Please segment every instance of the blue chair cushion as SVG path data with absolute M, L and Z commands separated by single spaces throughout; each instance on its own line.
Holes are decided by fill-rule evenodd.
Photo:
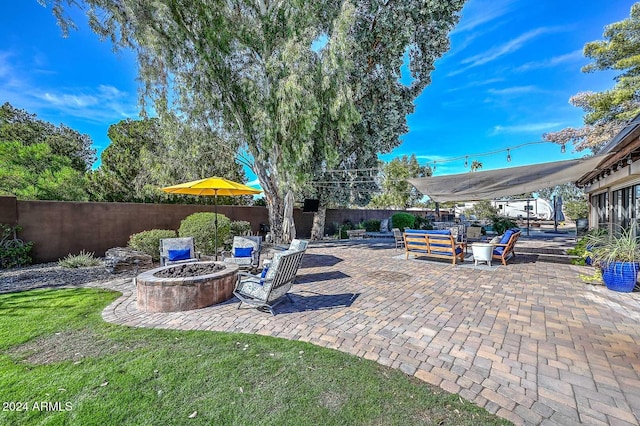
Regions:
M 241 258 L 251 257 L 253 249 L 252 247 L 248 247 L 246 248 L 234 248 L 234 257 Z
M 168 260 L 171 261 L 186 260 L 191 258 L 191 250 L 188 248 L 184 249 L 180 249 L 168 250 Z
M 268 265 L 267 267 L 264 267 L 261 273 L 260 278 L 259 285 L 264 285 L 264 283 L 267 273 L 269 269 Z
M 509 241 L 514 232 L 512 229 L 508 229 L 503 235 L 499 243 L 500 244 L 508 244 Z
M 493 250 L 493 254 L 495 255 L 502 256 L 502 255 L 504 251 L 505 247 L 497 247 Z

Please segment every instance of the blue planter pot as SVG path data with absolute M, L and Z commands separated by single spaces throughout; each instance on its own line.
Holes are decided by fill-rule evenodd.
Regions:
M 638 263 L 626 262 L 613 262 L 608 264 L 602 265 L 602 278 L 608 289 L 620 292 L 632 292 L 636 284 L 639 267 Z

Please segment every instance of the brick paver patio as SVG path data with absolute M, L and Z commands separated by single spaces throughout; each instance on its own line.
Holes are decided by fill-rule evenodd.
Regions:
M 590 268 L 539 261 L 533 255 L 520 255 L 510 264 L 491 271 L 442 263 L 397 259 L 399 253 L 388 243 L 364 241 L 355 244 L 323 243 L 309 247 L 292 294 L 293 304 L 286 302 L 279 306 L 275 317 L 249 308 L 237 310 L 237 299 L 208 308 L 180 313 L 147 314 L 136 310 L 134 286 L 130 280 L 114 280 L 110 286 L 124 294 L 105 310 L 102 317 L 109 322 L 138 327 L 210 330 L 260 334 L 304 341 L 350 353 L 399 369 L 424 381 L 460 396 L 517 424 L 553 424 L 638 425 L 640 417 L 640 293 L 625 294 L 582 283 L 578 277 L 580 273 L 592 273 Z

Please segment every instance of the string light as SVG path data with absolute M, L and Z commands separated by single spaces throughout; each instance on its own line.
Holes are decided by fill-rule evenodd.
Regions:
M 464 167 L 467 168 L 468 166 L 468 156 L 465 157 Z
M 565 153 L 566 151 L 566 147 L 564 143 L 561 145 L 561 149 L 560 151 L 561 153 Z
M 507 149 L 507 162 L 511 162 L 511 160 L 510 149 Z
M 436 170 L 436 162 L 434 159 L 433 166 L 433 172 L 437 171 Z

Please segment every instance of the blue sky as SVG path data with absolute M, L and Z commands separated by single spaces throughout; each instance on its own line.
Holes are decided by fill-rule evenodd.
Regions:
M 570 105 L 567 99 L 581 91 L 599 91 L 612 87 L 614 74 L 607 72 L 584 74 L 579 69 L 589 62 L 581 55 L 585 42 L 602 39 L 603 26 L 627 18 L 633 1 L 611 0 L 469 0 L 465 6 L 460 22 L 451 35 L 451 50 L 437 61 L 431 84 L 417 100 L 415 113 L 408 118 L 410 132 L 404 136 L 402 145 L 380 158 L 387 160 L 400 155 L 415 153 L 421 163 L 436 165 L 436 175 L 465 172 L 464 160 L 446 161 L 451 158 L 469 156 L 468 161 L 480 160 L 484 170 L 581 157 L 585 153 L 573 153 L 571 147 L 562 155 L 558 145 L 536 144 L 510 150 L 512 161 L 508 163 L 506 149 L 541 140 L 542 133 L 582 124 L 582 111 Z M 78 12 L 72 13 L 81 28 L 64 39 L 50 10 L 39 5 L 36 0 L 4 1 L 0 27 L 0 100 L 38 115 L 39 119 L 65 124 L 92 137 L 99 152 L 108 145 L 107 128 L 124 118 L 138 118 L 136 68 L 134 55 L 126 51 L 114 54 L 109 43 L 100 41 L 87 27 L 85 18 Z M 495 151 L 501 152 L 483 156 L 473 155 Z

